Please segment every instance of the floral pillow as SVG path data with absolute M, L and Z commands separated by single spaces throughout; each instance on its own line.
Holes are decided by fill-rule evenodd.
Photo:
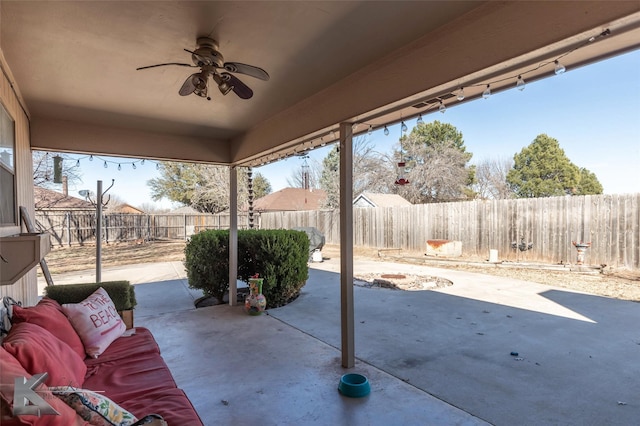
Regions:
M 69 387 L 53 387 L 48 389 L 55 395 L 76 411 L 79 416 L 93 426 L 130 426 L 139 421 L 134 415 L 125 410 L 105 396 L 99 393 L 88 390 Z
M 96 358 L 106 350 L 113 341 L 119 337 L 126 331 L 126 327 L 119 315 L 112 300 L 104 289 L 101 287 L 80 303 L 74 304 L 63 304 L 62 308 L 67 317 L 83 343 L 85 351 L 90 357 Z

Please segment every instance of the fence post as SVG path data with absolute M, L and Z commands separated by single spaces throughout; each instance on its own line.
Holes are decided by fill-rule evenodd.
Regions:
M 70 248 L 71 244 L 71 223 L 70 225 L 71 217 L 70 218 L 71 213 L 66 211 L 65 216 L 67 228 L 67 235 L 68 245 Z
M 185 242 L 187 239 L 187 231 L 186 218 L 186 214 L 183 214 L 183 222 L 184 238 Z

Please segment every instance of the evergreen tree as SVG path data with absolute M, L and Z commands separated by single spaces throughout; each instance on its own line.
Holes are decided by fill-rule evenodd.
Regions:
M 580 180 L 580 170 L 568 158 L 556 139 L 552 138 L 545 134 L 541 134 L 536 137 L 533 142 L 514 156 L 514 165 L 507 175 L 507 182 L 518 198 L 529 198 L 571 195 L 577 193 Z
M 594 173 L 589 171 L 585 168 L 580 168 L 580 172 L 578 188 L 577 187 L 576 195 L 583 195 L 602 194 L 604 189 Z

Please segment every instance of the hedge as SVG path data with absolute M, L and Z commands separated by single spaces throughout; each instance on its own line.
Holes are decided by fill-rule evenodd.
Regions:
M 59 304 L 78 303 L 84 300 L 99 288 L 102 287 L 109 295 L 118 311 L 129 310 L 134 308 L 137 303 L 135 296 L 134 286 L 130 285 L 129 281 L 112 281 L 108 282 L 50 286 L 45 287 L 45 295 L 50 298 L 56 300 Z

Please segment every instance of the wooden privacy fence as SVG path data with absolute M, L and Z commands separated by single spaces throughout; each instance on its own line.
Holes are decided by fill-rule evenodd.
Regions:
M 477 200 L 466 202 L 415 205 L 404 207 L 378 208 L 354 208 L 354 245 L 383 249 L 390 248 L 426 252 L 426 240 L 441 239 L 462 241 L 463 256 L 488 259 L 490 249 L 498 250 L 500 260 L 558 263 L 575 263 L 578 255 L 572 241 L 591 243 L 591 247 L 587 250 L 585 264 L 620 266 L 640 270 L 640 194 L 626 195 L 600 195 L 504 200 Z M 260 215 L 261 228 L 292 228 L 298 226 L 310 226 L 318 228 L 324 235 L 328 244 L 340 244 L 338 211 L 267 212 Z
M 112 213 L 103 215 L 103 235 L 106 242 L 117 242 L 185 239 L 194 234 L 206 229 L 229 229 L 229 214 L 135 214 Z M 90 242 L 95 242 L 95 232 L 96 222 L 95 212 L 77 211 L 57 211 L 37 210 L 35 217 L 37 226 L 41 232 L 50 232 L 52 244 L 60 246 L 68 246 Z M 247 227 L 247 215 L 240 215 L 238 219 L 238 227 L 242 229 Z

